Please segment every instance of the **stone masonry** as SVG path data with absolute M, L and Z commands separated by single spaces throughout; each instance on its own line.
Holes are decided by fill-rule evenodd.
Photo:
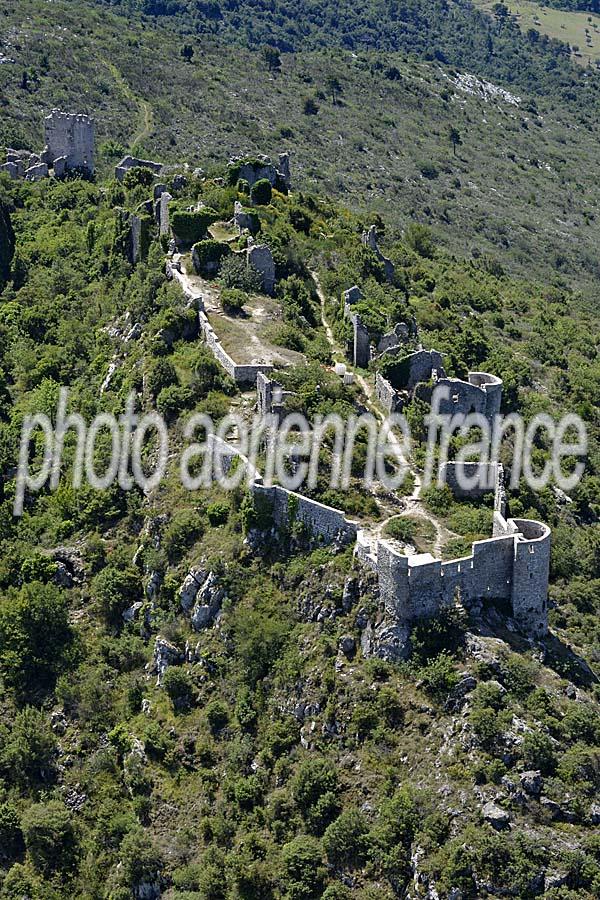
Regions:
M 253 243 L 248 246 L 247 253 L 247 264 L 252 266 L 260 274 L 262 281 L 262 290 L 269 295 L 273 294 L 275 286 L 275 265 L 270 248 L 266 245 Z
M 42 155 L 42 162 L 53 167 L 57 175 L 62 174 L 66 171 L 79 169 L 91 175 L 94 171 L 94 122 L 88 115 L 66 113 L 54 108 L 51 113 L 44 120 L 46 145 Z
M 536 521 L 520 519 L 505 519 L 502 513 L 501 478 L 497 482 L 493 538 L 473 543 L 471 555 L 451 561 L 438 560 L 428 553 L 408 556 L 391 541 L 378 540 L 374 551 L 362 532 L 357 535 L 357 557 L 377 571 L 381 598 L 388 613 L 405 626 L 421 619 L 434 617 L 458 599 L 467 609 L 474 604 L 487 603 L 508 609 L 523 632 L 536 638 L 542 638 L 548 630 L 547 613 L 551 533 L 547 526 Z

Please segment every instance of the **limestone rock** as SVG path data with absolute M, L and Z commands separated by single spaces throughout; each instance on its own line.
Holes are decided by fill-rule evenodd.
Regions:
M 600 804 L 594 802 L 590 809 L 590 820 L 593 825 L 600 825 Z
M 523 790 L 528 794 L 535 797 L 540 797 L 543 785 L 543 779 L 540 771 L 528 771 L 522 773 L 520 776 L 520 783 Z
M 355 656 L 356 650 L 356 641 L 352 636 L 348 635 L 344 635 L 339 642 L 339 647 L 341 651 L 347 658 L 351 658 Z
M 510 817 L 507 812 L 492 801 L 488 801 L 483 808 L 482 812 L 484 820 L 491 824 L 495 830 L 500 831 L 509 827 Z
M 218 577 L 211 571 L 197 593 L 196 600 L 191 616 L 191 623 L 194 630 L 199 631 L 209 626 L 214 620 L 221 608 L 222 602 L 225 596 L 225 592 L 218 582 Z
M 128 608 L 122 613 L 122 617 L 125 623 L 130 623 L 134 621 L 138 617 L 139 613 L 143 607 L 143 602 L 137 601 Z
M 180 665 L 183 661 L 183 655 L 177 647 L 159 635 L 155 642 L 153 658 L 150 671 L 158 676 L 157 683 L 161 684 L 164 673 L 169 666 Z
M 194 567 L 189 572 L 179 589 L 180 605 L 184 612 L 189 612 L 193 606 L 200 588 L 206 579 L 208 572 L 202 568 Z

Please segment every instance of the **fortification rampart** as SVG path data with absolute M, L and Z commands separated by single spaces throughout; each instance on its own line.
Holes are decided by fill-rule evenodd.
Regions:
M 509 610 L 519 627 L 526 633 L 535 637 L 542 637 L 548 632 L 547 603 L 549 576 L 551 533 L 547 525 L 531 520 L 505 518 L 505 498 L 502 467 L 494 464 L 463 463 L 471 476 L 480 478 L 484 486 L 479 494 L 495 489 L 493 538 L 473 543 L 471 554 L 463 558 L 447 561 L 436 559 L 430 554 L 406 555 L 394 542 L 379 540 L 372 546 L 362 532 L 358 533 L 356 555 L 360 560 L 377 571 L 381 598 L 388 612 L 404 624 L 435 616 L 458 600 L 467 608 L 477 603 L 492 603 Z M 452 463 L 442 467 L 442 473 L 457 496 L 474 496 L 473 491 L 465 494 L 457 480 L 458 464 Z
M 337 540 L 343 543 L 352 543 L 356 538 L 358 528 L 356 523 L 346 519 L 343 512 L 276 485 L 267 487 L 255 481 L 251 488 L 255 498 L 266 501 L 270 504 L 274 523 L 280 528 L 291 528 L 295 522 L 302 522 L 309 532 L 328 543 Z

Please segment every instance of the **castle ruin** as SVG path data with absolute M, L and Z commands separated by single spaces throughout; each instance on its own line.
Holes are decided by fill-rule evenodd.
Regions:
M 35 181 L 48 177 L 52 174 L 57 178 L 62 178 L 70 171 L 78 171 L 90 176 L 94 174 L 94 121 L 89 115 L 67 113 L 55 108 L 44 120 L 45 146 L 40 154 L 25 150 L 6 149 L 6 162 L 0 166 L 0 170 L 9 174 L 12 179 L 24 178 L 29 181 Z

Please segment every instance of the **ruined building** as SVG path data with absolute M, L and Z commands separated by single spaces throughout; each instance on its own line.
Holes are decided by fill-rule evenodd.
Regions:
M 44 120 L 45 138 L 45 148 L 40 154 L 25 150 L 7 149 L 6 162 L 0 166 L 0 170 L 8 173 L 12 179 L 24 178 L 31 181 L 39 180 L 52 174 L 57 178 L 61 178 L 70 171 L 79 171 L 91 176 L 94 172 L 94 122 L 88 115 L 67 113 L 55 108 Z
M 357 557 L 377 572 L 381 599 L 389 615 L 405 627 L 420 619 L 434 617 L 457 600 L 467 609 L 475 605 L 492 605 L 511 616 L 524 633 L 536 638 L 542 638 L 548 631 L 547 603 L 549 576 L 551 531 L 545 524 L 531 520 L 505 518 L 502 468 L 497 466 L 493 537 L 473 543 L 471 554 L 463 558 L 447 561 L 436 559 L 429 553 L 409 555 L 392 541 L 380 540 L 373 547 L 364 532 L 357 533 Z
M 480 372 L 470 372 L 466 381 L 446 376 L 441 355 L 438 351 L 421 349 L 406 356 L 387 368 L 386 377 L 378 372 L 376 378 L 376 389 L 378 400 L 388 413 L 400 411 L 416 392 L 421 399 L 431 401 L 434 390 L 439 389 L 437 400 L 439 414 L 444 416 L 465 415 L 473 413 L 483 414 L 490 422 L 500 413 L 503 383 L 496 375 Z

